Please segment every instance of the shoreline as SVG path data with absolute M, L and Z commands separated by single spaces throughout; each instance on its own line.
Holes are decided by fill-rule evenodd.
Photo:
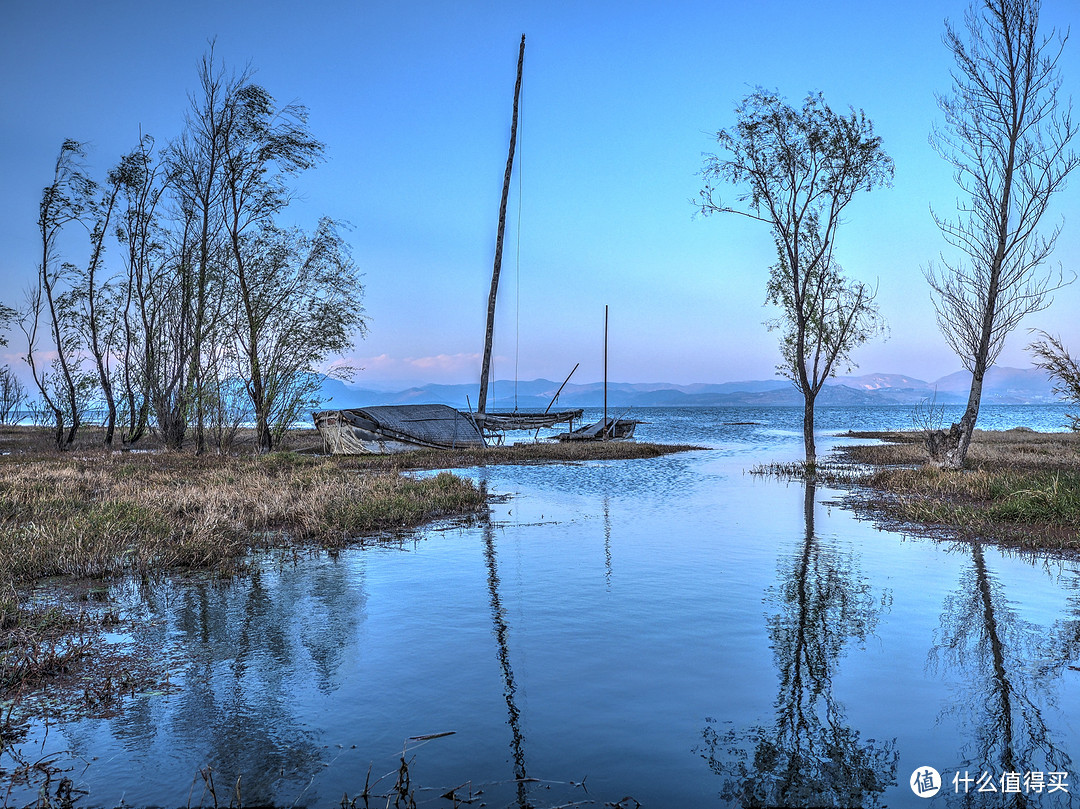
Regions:
M 869 468 L 861 473 L 844 477 L 838 484 L 848 491 L 844 502 L 855 512 L 889 528 L 938 539 L 988 542 L 1006 548 L 1027 552 L 1080 553 L 1080 434 L 1069 432 L 1042 433 L 1024 427 L 1001 431 L 976 430 L 964 470 L 949 470 L 928 466 L 922 435 L 919 431 L 851 431 L 838 438 L 877 439 L 879 444 L 838 444 L 828 462 Z
M 138 619 L 116 614 L 108 600 L 109 584 L 131 577 L 144 581 L 189 574 L 229 577 L 245 574 L 249 554 L 270 549 L 301 553 L 392 541 L 439 520 L 475 517 L 488 509 L 489 494 L 471 481 L 445 470 L 489 465 L 631 460 L 702 448 L 626 442 L 527 444 L 464 451 L 425 450 L 389 456 L 334 456 L 319 454 L 321 440 L 314 429 L 295 431 L 282 451 L 255 456 L 249 436 L 242 434 L 233 454 L 196 456 L 190 451 L 169 451 L 151 441 L 132 449 L 107 449 L 93 441 L 97 434 L 89 429 L 71 451 L 56 452 L 48 428 L 1 426 L 0 439 L 0 754 L 30 720 L 113 709 L 120 693 L 160 688 L 165 663 L 114 655 L 101 640 L 105 632 L 138 632 Z M 50 709 L 34 697 L 53 688 L 68 695 Z M 430 476 L 411 475 L 417 470 L 444 470 Z

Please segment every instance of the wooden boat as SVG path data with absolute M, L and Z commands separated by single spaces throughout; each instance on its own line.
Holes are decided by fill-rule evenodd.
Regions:
M 472 415 L 473 420 L 482 431 L 488 433 L 511 431 L 515 430 L 528 431 L 555 427 L 559 424 L 566 423 L 572 426 L 573 421 L 581 419 L 583 415 L 582 409 L 564 411 L 537 413 L 515 412 L 492 412 Z
M 483 436 L 476 424 L 470 417 L 449 406 L 438 404 L 410 404 L 321 411 L 313 414 L 315 425 L 323 438 L 324 448 L 332 454 L 400 453 L 426 447 L 449 449 L 486 446 Z
M 637 420 L 621 418 L 612 418 L 608 417 L 607 392 L 608 328 L 608 308 L 605 304 L 604 333 L 604 380 L 603 384 L 604 392 L 604 406 L 602 419 L 592 424 L 554 436 L 561 441 L 593 441 L 626 440 L 632 439 L 637 425 L 644 422 Z
M 625 440 L 632 439 L 637 425 L 644 422 L 638 420 L 628 419 L 605 418 L 595 423 L 555 436 L 559 441 L 596 440 Z
M 396 453 L 423 447 L 453 448 L 471 446 L 486 446 L 485 435 L 501 445 L 505 431 L 518 430 L 534 431 L 564 423 L 573 431 L 573 421 L 582 417 L 582 409 L 550 413 L 486 412 L 496 297 L 500 273 L 508 196 L 516 145 L 525 38 L 523 34 L 520 45 L 514 99 L 510 144 L 504 177 L 489 303 L 478 408 L 476 413 L 465 413 L 444 405 L 410 405 L 367 407 L 357 409 L 320 411 L 312 415 L 327 448 L 334 454 L 375 453 Z

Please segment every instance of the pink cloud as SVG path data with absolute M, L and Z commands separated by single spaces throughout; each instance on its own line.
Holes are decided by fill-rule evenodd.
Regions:
M 473 382 L 479 375 L 482 356 L 478 353 L 442 354 L 422 357 L 394 357 L 384 353 L 376 356 L 344 358 L 344 363 L 363 369 L 356 375 L 355 382 L 360 385 L 365 379 L 370 381 L 411 380 L 421 379 L 425 381 L 441 383 Z M 504 360 L 496 357 L 496 362 L 501 364 Z

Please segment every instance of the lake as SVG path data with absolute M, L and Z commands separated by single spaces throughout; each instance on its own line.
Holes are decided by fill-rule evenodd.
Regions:
M 146 619 L 138 637 L 110 635 L 115 644 L 156 648 L 169 660 L 171 689 L 125 697 L 113 716 L 34 726 L 19 747 L 24 761 L 55 756 L 85 806 L 202 806 L 257 805 L 360 806 L 366 780 L 382 795 L 395 784 L 403 750 L 419 804 L 452 807 L 448 791 L 476 806 L 814 806 L 1068 806 L 1080 790 L 1073 754 L 1080 754 L 1080 667 L 1080 564 L 1075 560 L 1005 553 L 987 545 L 935 541 L 882 530 L 837 504 L 843 492 L 747 474 L 755 463 L 799 459 L 801 411 L 793 408 L 637 409 L 641 440 L 694 443 L 709 449 L 648 460 L 462 470 L 496 495 L 487 519 L 440 524 L 385 544 L 330 553 L 271 553 L 254 559 L 252 575 L 225 581 L 192 575 L 154 584 L 116 583 L 110 594 L 122 616 Z M 820 455 L 847 429 L 911 428 L 910 408 L 819 408 Z M 987 406 L 979 427 L 1065 429 L 1064 408 Z M 30 804 L 36 796 L 30 787 L 8 793 L 9 805 Z

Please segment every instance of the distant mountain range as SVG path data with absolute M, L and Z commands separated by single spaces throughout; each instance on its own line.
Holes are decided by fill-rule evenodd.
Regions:
M 778 406 L 802 404 L 802 396 L 788 380 L 776 379 L 712 384 L 608 383 L 608 405 L 614 407 Z M 820 405 L 913 405 L 936 396 L 937 404 L 965 404 L 970 384 L 970 373 L 961 370 L 930 383 L 907 375 L 878 373 L 831 378 L 817 399 Z M 350 386 L 336 380 L 327 380 L 322 387 L 325 408 L 342 408 L 411 403 L 441 403 L 464 409 L 476 406 L 477 385 L 448 385 L 430 384 L 395 392 L 380 391 Z M 1022 369 L 993 366 L 986 376 L 983 393 L 983 404 L 1044 404 L 1058 402 L 1046 373 L 1036 368 Z M 520 409 L 545 409 L 560 386 L 549 379 L 516 382 L 516 403 Z M 602 383 L 566 385 L 559 397 L 556 408 L 594 407 L 603 405 Z M 514 409 L 515 382 L 503 380 L 494 384 L 494 402 L 489 398 L 488 409 Z

